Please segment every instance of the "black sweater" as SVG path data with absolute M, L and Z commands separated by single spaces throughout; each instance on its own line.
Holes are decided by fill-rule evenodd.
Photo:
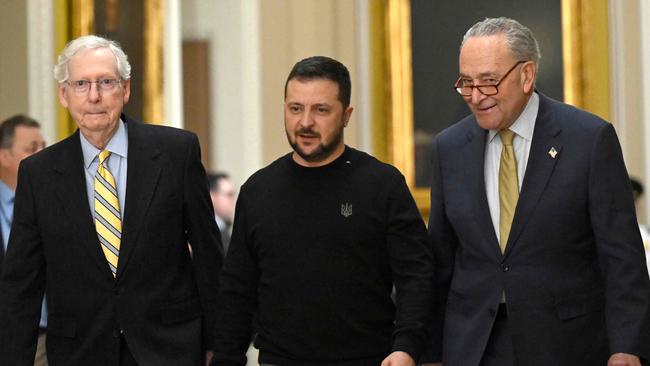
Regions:
M 326 166 L 308 169 L 295 163 L 289 154 L 257 172 L 243 185 L 238 200 L 231 244 L 223 271 L 219 302 L 215 365 L 245 365 L 244 355 L 250 340 L 252 319 L 255 312 L 256 347 L 260 349 L 260 362 L 282 365 L 377 365 L 392 351 L 406 351 L 417 361 L 421 351 L 425 327 L 431 308 L 432 257 L 426 241 L 426 229 L 402 176 L 394 167 L 382 163 L 365 153 L 347 147 L 341 157 Z M 393 284 L 396 289 L 396 302 L 391 299 Z

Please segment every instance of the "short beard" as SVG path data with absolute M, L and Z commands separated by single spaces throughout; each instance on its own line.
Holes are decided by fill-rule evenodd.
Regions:
M 319 162 L 327 159 L 339 145 L 343 139 L 343 128 L 341 128 L 337 134 L 333 136 L 332 142 L 326 144 L 320 143 L 318 147 L 311 153 L 307 153 L 301 149 L 297 142 L 297 137 L 292 141 L 289 131 L 285 130 L 288 141 L 293 149 L 301 158 L 310 163 Z M 301 133 L 307 133 L 316 135 L 316 133 L 310 129 L 301 129 L 295 132 L 295 136 Z

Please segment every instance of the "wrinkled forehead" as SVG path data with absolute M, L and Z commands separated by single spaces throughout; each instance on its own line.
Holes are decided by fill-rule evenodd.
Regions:
M 459 57 L 459 71 L 461 75 L 476 77 L 483 75 L 500 72 L 504 67 L 508 67 L 515 61 L 511 51 L 508 47 L 504 35 L 495 35 L 491 36 L 472 37 L 467 40 L 461 49 Z
M 67 66 L 70 75 L 77 74 L 82 74 L 88 72 L 98 72 L 107 74 L 118 75 L 117 58 L 108 47 L 104 47 L 100 48 L 84 48 L 75 53 L 70 59 Z

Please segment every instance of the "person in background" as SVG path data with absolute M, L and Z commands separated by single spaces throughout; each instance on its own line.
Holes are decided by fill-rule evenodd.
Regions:
M 31 118 L 23 115 L 16 115 L 3 121 L 0 126 L 0 233 L 2 237 L 2 245 L 0 249 L 0 273 L 2 266 L 2 261 L 7 250 L 13 215 L 15 194 L 19 164 L 25 158 L 43 149 L 45 145 L 39 122 Z M 47 323 L 47 314 L 46 299 L 44 298 L 42 304 L 38 335 L 38 339 L 34 366 L 48 366 L 45 347 Z
M 432 148 L 432 174 L 429 237 L 434 252 L 436 276 L 434 320 L 430 327 L 430 344 L 421 362 L 428 365 L 441 362 L 445 366 L 533 366 L 562 365 L 585 366 L 638 366 L 650 357 L 650 286 L 628 177 L 617 136 L 612 125 L 594 115 L 547 97 L 534 87 L 540 59 L 538 42 L 530 30 L 515 20 L 503 17 L 486 19 L 475 24 L 465 34 L 460 48 L 459 75 L 454 87 L 473 113 L 440 133 L 434 140 Z
M 290 72 L 285 85 L 284 121 L 287 138 L 293 150 L 251 176 L 241 188 L 236 210 L 231 244 L 221 277 L 214 365 L 244 365 L 251 334 L 257 333 L 254 343 L 259 350 L 259 360 L 262 365 L 414 366 L 422 350 L 432 294 L 432 256 L 426 241 L 426 228 L 403 177 L 397 169 L 344 144 L 344 129 L 348 125 L 353 109 L 350 105 L 351 85 L 349 72 L 343 64 L 329 57 L 317 56 L 298 61 Z M 396 289 L 396 302 L 391 299 L 393 284 Z
M 218 172 L 213 174 L 208 174 L 208 179 L 210 191 L 210 195 L 214 211 L 214 216 L 220 230 L 224 252 L 227 252 L 229 246 L 237 196 L 235 186 L 227 173 L 222 172 Z
M 211 206 L 205 170 L 201 163 L 197 135 L 179 129 L 140 123 L 121 113 L 130 96 L 131 68 L 126 55 L 116 42 L 89 34 L 71 41 L 64 49 L 54 70 L 60 104 L 67 109 L 78 128 L 71 136 L 23 160 L 19 168 L 12 230 L 0 280 L 0 365 L 26 366 L 32 362 L 36 345 L 40 304 L 46 291 L 48 308 L 47 358 L 51 366 L 84 366 L 95 365 L 146 366 L 205 365 L 211 359 L 218 280 L 222 257 L 220 237 Z
M 643 242 L 649 274 L 650 274 L 650 232 L 647 226 L 643 224 L 639 223 L 639 228 Z M 630 178 L 635 205 L 638 214 L 639 206 L 640 201 L 641 203 L 641 198 L 644 192 L 644 188 L 642 183 L 638 180 L 634 178 Z

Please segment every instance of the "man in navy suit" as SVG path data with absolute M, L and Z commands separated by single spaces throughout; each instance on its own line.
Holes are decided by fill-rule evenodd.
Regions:
M 594 115 L 548 98 L 534 89 L 540 54 L 537 42 L 529 29 L 512 19 L 496 18 L 478 22 L 465 34 L 459 57 L 460 75 L 455 87 L 473 113 L 441 133 L 433 142 L 431 201 L 429 236 L 435 255 L 437 305 L 430 331 L 430 347 L 422 361 L 426 364 L 443 362 L 444 366 L 576 365 L 581 366 L 638 366 L 650 357 L 649 314 L 650 282 L 644 266 L 643 248 L 637 224 L 629 181 L 618 140 L 612 125 Z
M 45 290 L 48 302 L 47 357 L 50 365 L 191 366 L 205 365 L 211 358 L 218 276 L 221 265 L 221 244 L 210 201 L 206 175 L 200 159 L 197 135 L 179 129 L 143 124 L 126 117 L 122 112 L 130 96 L 130 66 L 124 51 L 114 42 L 97 36 L 84 36 L 70 42 L 64 50 L 55 69 L 60 102 L 70 113 L 78 128 L 71 136 L 22 161 L 19 170 L 12 230 L 0 280 L 0 365 L 31 366 L 34 358 L 41 301 Z

